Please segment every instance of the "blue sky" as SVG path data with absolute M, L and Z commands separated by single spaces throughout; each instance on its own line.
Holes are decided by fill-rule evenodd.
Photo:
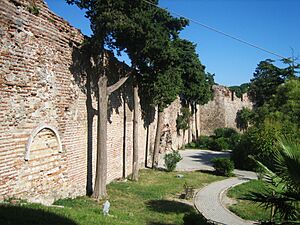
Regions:
M 294 56 L 300 56 L 300 0 L 160 0 L 160 6 L 186 16 L 239 38 L 287 57 L 291 57 L 293 48 Z M 251 79 L 257 64 L 262 60 L 269 58 L 278 60 L 280 58 L 243 44 L 221 35 L 213 32 L 191 22 L 189 26 L 181 33 L 181 37 L 189 40 L 197 44 L 197 52 L 202 63 L 206 66 L 206 70 L 211 73 L 215 73 L 215 81 L 220 84 L 227 85 L 238 85 L 247 82 Z M 83 17 L 84 13 L 75 6 L 70 6 L 66 4 L 64 0 L 46 0 L 50 9 L 63 18 L 68 21 L 75 27 L 80 29 L 83 33 L 89 35 L 91 32 L 89 28 L 89 21 Z

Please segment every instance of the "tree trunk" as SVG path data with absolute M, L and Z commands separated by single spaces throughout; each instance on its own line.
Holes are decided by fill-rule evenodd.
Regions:
M 182 144 L 182 149 L 185 149 L 185 128 L 183 131 Z
M 126 128 L 127 123 L 126 120 L 127 122 L 126 107 L 126 102 L 124 94 L 122 97 L 123 99 L 123 106 L 124 110 L 123 115 L 123 157 L 122 155 L 123 161 L 122 159 L 123 166 L 122 164 L 123 169 L 122 174 L 122 178 L 125 179 L 126 177 L 126 146 L 127 126 Z
M 156 169 L 158 168 L 159 152 L 160 145 L 161 131 L 161 126 L 163 119 L 163 111 L 160 111 L 159 107 L 158 109 L 158 113 L 157 124 L 155 140 L 154 147 L 153 155 L 152 168 Z
M 107 89 L 107 76 L 103 76 L 99 78 L 98 85 L 99 90 L 98 107 L 98 116 L 97 139 L 97 155 L 96 170 L 95 185 L 93 195 L 94 198 L 98 199 L 106 196 L 107 192 L 106 193 L 107 170 L 107 106 L 108 102 Z
M 188 131 L 188 143 L 191 143 L 192 141 L 192 122 L 193 112 L 193 108 L 191 104 L 191 115 L 188 121 L 188 126 L 189 124 Z
M 197 105 L 196 103 L 194 108 L 195 110 L 194 116 L 195 114 L 195 129 L 196 133 L 195 134 L 196 136 L 195 137 L 197 141 L 199 137 L 198 127 L 198 123 L 197 112 L 198 110 L 197 109 Z
M 133 166 L 132 179 L 133 181 L 137 181 L 138 180 L 139 164 L 139 159 L 138 136 L 138 116 L 139 112 L 138 105 L 138 86 L 136 82 L 135 83 L 133 89 L 134 116 L 133 121 Z

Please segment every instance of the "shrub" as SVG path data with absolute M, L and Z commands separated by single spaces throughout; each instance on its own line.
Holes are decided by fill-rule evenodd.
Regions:
M 225 176 L 231 176 L 234 169 L 234 162 L 227 158 L 215 158 L 210 161 L 213 163 L 213 166 L 217 174 Z
M 236 148 L 236 146 L 240 143 L 242 135 L 238 133 L 234 134 L 229 138 L 229 149 L 232 150 Z
M 210 145 L 210 149 L 213 150 L 219 151 L 223 150 L 234 149 L 237 144 L 239 143 L 241 136 L 235 129 L 231 128 L 217 128 L 214 132 L 214 136 L 212 136 L 213 140 Z
M 237 146 L 233 150 L 232 154 L 232 158 L 237 168 L 251 170 L 256 170 L 256 165 L 254 161 L 248 157 L 250 155 L 256 159 L 260 161 L 264 164 L 270 169 L 274 169 L 274 160 L 272 156 L 274 152 L 278 150 L 277 137 L 281 135 L 283 130 L 282 129 L 282 125 L 274 121 L 265 120 L 261 126 L 257 127 L 253 127 L 249 128 L 247 132 L 243 135 L 241 140 Z
M 238 132 L 231 128 L 219 128 L 214 131 L 215 135 L 209 136 L 200 136 L 198 140 L 195 142 L 190 143 L 186 145 L 187 148 L 208 149 L 218 151 L 232 149 L 234 149 L 236 145 L 240 142 L 241 138 L 241 134 L 237 133 Z
M 194 149 L 198 148 L 198 147 L 197 143 L 193 142 L 186 144 L 186 146 L 184 147 Z
M 182 161 L 182 158 L 179 153 L 178 151 L 173 150 L 171 153 L 167 154 L 164 156 L 165 164 L 167 171 L 169 171 L 170 172 L 175 170 L 177 162 L 178 163 L 181 159 Z
M 207 136 L 200 136 L 196 143 L 198 148 L 203 149 L 210 149 L 211 143 L 212 145 L 213 139 L 211 137 Z
M 215 137 L 218 138 L 223 137 L 225 138 L 229 138 L 233 135 L 237 134 L 237 131 L 235 129 L 231 128 L 218 128 L 214 130 Z
M 228 150 L 229 148 L 229 139 L 227 138 L 222 137 L 215 139 L 211 144 L 210 149 L 213 150 L 217 151 Z

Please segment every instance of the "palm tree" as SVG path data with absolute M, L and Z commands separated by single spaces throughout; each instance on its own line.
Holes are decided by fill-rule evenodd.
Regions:
M 274 153 L 275 164 L 275 168 L 274 172 L 270 170 L 259 161 L 255 160 L 263 172 L 264 180 L 267 184 L 263 190 L 259 191 L 254 191 L 248 194 L 245 199 L 257 202 L 263 207 L 271 209 L 270 221 L 274 223 L 275 216 L 279 217 L 282 222 L 299 223 L 300 217 L 300 147 L 299 143 L 295 143 L 290 140 L 282 139 L 278 142 L 282 148 Z

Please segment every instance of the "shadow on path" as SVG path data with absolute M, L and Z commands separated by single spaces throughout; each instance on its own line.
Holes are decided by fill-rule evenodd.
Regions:
M 186 157 L 192 158 L 193 161 L 203 163 L 201 164 L 207 165 L 211 165 L 210 161 L 214 158 L 218 157 L 224 157 L 228 158 L 230 157 L 230 153 L 226 152 L 213 152 L 201 151 L 203 152 L 198 152 L 194 154 L 188 156 Z
M 207 150 L 183 150 L 185 151 L 180 151 L 180 155 L 181 155 L 183 159 L 177 164 L 176 170 L 179 171 L 190 171 L 205 170 L 209 171 L 210 170 L 214 170 L 210 161 L 215 158 L 225 157 L 228 158 L 230 157 L 230 152 L 223 152 Z

